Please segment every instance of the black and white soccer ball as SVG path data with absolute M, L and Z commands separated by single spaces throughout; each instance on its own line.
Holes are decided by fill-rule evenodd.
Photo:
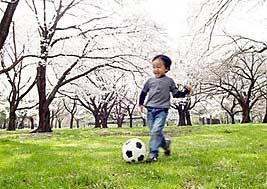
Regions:
M 127 162 L 139 162 L 143 161 L 146 155 L 146 148 L 144 142 L 142 140 L 135 138 L 133 138 L 128 140 L 123 144 L 122 151 L 123 159 Z

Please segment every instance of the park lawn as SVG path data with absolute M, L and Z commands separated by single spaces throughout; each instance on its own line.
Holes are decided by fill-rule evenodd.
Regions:
M 225 188 L 238 188 L 242 189 L 253 188 L 267 188 L 267 124 L 248 124 L 243 125 L 200 126 L 182 127 L 169 126 L 165 128 L 166 135 L 170 136 L 172 142 L 171 147 L 172 155 L 166 158 L 160 150 L 159 161 L 151 164 L 142 163 L 128 164 L 122 160 L 121 149 L 124 142 L 130 138 L 140 138 L 148 145 L 148 129 L 143 127 L 127 128 L 93 129 L 56 129 L 51 133 L 44 133 L 30 134 L 28 129 L 12 132 L 0 130 L 0 188 L 19 188 L 23 189 L 28 188 L 72 188 L 108 188 L 143 189 L 202 188 L 206 189 Z

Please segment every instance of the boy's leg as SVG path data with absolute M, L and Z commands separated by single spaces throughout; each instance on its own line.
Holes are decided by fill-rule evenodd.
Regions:
M 154 117 L 155 109 L 153 108 L 148 108 L 147 111 L 147 123 L 149 130 L 150 134 L 149 147 L 149 152 L 148 159 L 152 159 L 151 160 L 154 158 L 158 158 L 154 155 L 156 154 L 151 153 L 151 134 L 153 127 L 155 116 Z
M 163 146 L 164 150 L 164 154 L 167 156 L 168 156 L 172 153 L 171 152 L 170 148 L 171 140 L 167 138 L 165 140 L 165 146 Z
M 154 112 L 153 117 L 154 119 L 153 124 L 150 130 L 150 143 L 149 141 L 150 151 L 149 158 L 158 157 L 158 152 L 159 148 L 162 144 L 162 141 L 166 139 L 164 138 L 163 134 L 163 130 L 168 113 L 168 111 L 159 109 L 156 109 Z

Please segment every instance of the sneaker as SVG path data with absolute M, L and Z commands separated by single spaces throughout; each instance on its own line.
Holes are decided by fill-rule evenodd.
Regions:
M 159 159 L 156 157 L 149 157 L 148 159 L 147 157 L 146 163 L 150 163 L 155 162 Z
M 169 138 L 168 140 L 166 137 L 165 141 L 166 139 L 166 148 L 163 150 L 165 150 L 164 153 L 166 156 L 170 156 L 171 152 L 170 147 L 171 142 Z

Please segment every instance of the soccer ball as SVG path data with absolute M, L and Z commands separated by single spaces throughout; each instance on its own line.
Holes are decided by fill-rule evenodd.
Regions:
M 144 160 L 146 153 L 146 148 L 144 142 L 139 139 L 133 138 L 128 140 L 123 144 L 122 151 L 123 159 L 127 162 L 140 162 Z

